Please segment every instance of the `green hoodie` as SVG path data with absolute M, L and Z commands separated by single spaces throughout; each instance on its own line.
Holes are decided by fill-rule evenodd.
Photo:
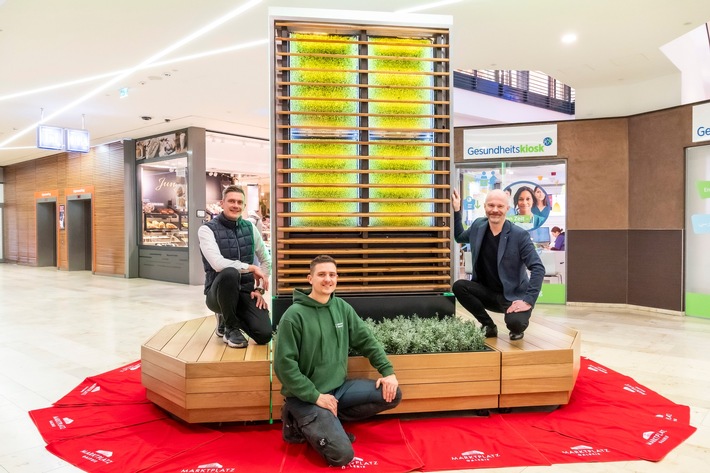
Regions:
M 325 305 L 309 297 L 310 290 L 304 291 L 295 288 L 293 295 L 293 305 L 287 309 L 279 323 L 275 346 L 274 361 L 274 370 L 283 386 L 280 392 L 287 397 L 296 397 L 305 402 L 316 403 L 320 394 L 329 392 L 343 384 L 347 376 L 348 351 L 351 346 L 369 359 L 371 364 L 383 377 L 394 373 L 394 369 L 388 359 L 381 344 L 374 336 L 369 328 L 350 305 L 339 297 L 332 296 Z

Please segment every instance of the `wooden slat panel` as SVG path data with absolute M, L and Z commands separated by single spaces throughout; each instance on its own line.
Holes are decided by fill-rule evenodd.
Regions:
M 236 407 L 213 409 L 196 409 L 188 410 L 153 392 L 148 390 L 147 398 L 151 401 L 185 421 L 191 423 L 204 423 L 227 422 L 263 420 L 269 420 L 269 411 L 268 406 L 246 407 Z
M 535 350 L 523 350 L 512 352 L 503 352 L 502 356 L 506 366 L 524 366 L 548 364 L 561 364 L 572 363 L 573 353 L 572 349 L 550 349 L 548 350 L 536 348 Z
M 340 244 L 350 243 L 361 244 L 402 244 L 447 243 L 451 240 L 447 238 L 434 238 L 426 237 L 414 238 L 400 237 L 384 238 L 371 237 L 367 238 L 339 238 L 335 241 L 331 238 L 309 238 L 308 240 L 287 238 L 279 239 L 278 245 L 297 244 L 326 244 L 336 242 Z M 418 213 L 412 215 L 422 215 Z
M 151 362 L 147 359 L 141 359 L 141 375 L 149 376 L 150 378 L 158 380 L 179 392 L 185 392 L 186 386 L 186 381 L 185 377 L 171 370 L 165 369 L 165 368 Z
M 269 361 L 271 349 L 269 344 L 261 345 L 257 345 L 254 341 L 250 339 L 245 356 L 245 362 Z
M 411 355 L 389 355 L 389 359 L 396 371 L 418 369 L 445 367 L 469 369 L 473 366 L 487 366 L 500 367 L 500 354 L 495 351 L 484 351 L 482 352 L 442 353 L 438 353 Z M 348 361 L 348 370 L 367 371 L 371 369 L 368 359 L 364 357 L 350 357 Z
M 500 384 L 498 380 L 490 381 L 458 382 L 442 384 L 423 384 L 405 385 L 400 387 L 404 398 L 409 399 L 430 399 L 456 397 L 487 395 L 498 395 L 500 388 Z
M 248 391 L 240 392 L 239 396 L 236 396 L 232 393 L 214 393 L 186 394 L 186 409 L 205 409 L 237 407 L 247 407 L 270 406 L 270 393 L 267 389 L 262 391 Z
M 241 360 L 227 360 L 211 362 L 201 362 L 185 364 L 186 378 L 195 378 L 228 377 L 237 375 L 242 376 L 269 376 L 270 370 L 269 361 L 242 361 L 247 349 L 234 349 L 228 348 L 225 353 L 239 352 L 241 356 Z
M 562 391 L 558 392 L 547 392 L 539 393 L 517 394 L 501 394 L 499 403 L 501 408 L 513 407 L 536 406 L 546 406 L 567 404 L 569 402 L 570 394 L 566 391 Z
M 510 365 L 506 364 L 502 365 L 502 369 L 501 378 L 507 380 L 516 380 L 540 378 L 559 378 L 566 377 L 571 380 L 573 373 L 573 365 L 571 362 L 567 363 L 555 363 L 535 365 Z
M 394 267 L 372 266 L 364 268 L 359 267 L 353 268 L 342 267 L 339 263 L 338 270 L 338 274 L 341 276 L 345 274 L 356 273 L 373 273 L 386 272 L 390 273 L 405 272 L 419 272 L 434 273 L 447 272 L 448 274 L 449 269 L 448 267 L 424 266 L 400 266 Z M 295 268 L 297 269 L 278 270 L 278 275 L 291 275 L 293 274 L 300 275 L 304 274 L 305 268 Z
M 502 378 L 500 390 L 501 394 L 526 393 L 552 392 L 563 391 L 571 391 L 573 387 L 571 377 L 564 377 L 560 378 L 539 378 L 517 379 L 510 380 Z
M 194 362 L 198 360 L 209 344 L 213 341 L 213 337 L 215 326 L 215 317 L 204 317 L 200 322 L 193 335 L 178 355 L 179 358 L 187 362 Z
M 449 119 L 449 115 L 429 114 L 399 114 L 377 113 L 373 113 L 355 112 L 351 113 L 343 112 L 333 112 L 328 115 L 331 116 L 338 116 L 345 117 L 349 116 L 374 117 L 392 117 L 415 118 Z M 288 115 L 321 115 L 321 112 L 305 111 L 277 110 L 276 114 L 281 116 Z M 288 156 L 288 155 L 277 154 L 277 158 L 282 158 Z M 400 160 L 404 158 L 396 158 Z
M 189 394 L 206 393 L 233 393 L 235 398 L 241 396 L 241 392 L 254 391 L 264 391 L 266 392 L 270 390 L 270 380 L 269 376 L 241 376 L 236 376 L 212 378 L 190 378 L 186 380 L 184 391 Z
M 314 57 L 329 58 L 352 59 L 364 59 L 387 60 L 397 60 L 423 62 L 439 62 L 444 63 L 449 62 L 449 58 L 423 57 L 401 56 L 369 55 L 354 55 L 342 54 L 320 53 L 312 53 L 310 52 L 304 53 L 277 51 L 274 52 L 276 56 L 285 57 Z M 327 84 L 331 86 L 334 84 Z M 336 85 L 341 86 L 341 84 Z
M 309 250 L 289 249 L 277 249 L 276 253 L 279 255 L 310 255 L 328 253 L 332 255 L 349 254 L 360 254 L 364 255 L 381 254 L 393 254 L 392 248 L 379 249 L 339 248 L 330 248 L 328 249 L 313 249 Z M 447 254 L 451 252 L 450 248 L 402 248 L 397 250 L 397 254 Z
M 421 412 L 439 412 L 476 409 L 490 409 L 497 408 L 499 404 L 499 400 L 497 395 L 480 395 L 476 396 L 471 396 L 451 397 L 439 399 L 413 399 L 409 398 L 403 399 L 399 406 L 391 410 L 386 411 L 387 414 L 418 413 Z
M 176 356 L 180 353 L 193 336 L 198 327 L 201 325 L 202 319 L 193 319 L 185 322 L 183 325 L 165 346 L 161 350 L 161 352 L 167 355 Z
M 176 335 L 183 326 L 185 322 L 181 322 L 177 323 L 164 326 L 144 344 L 146 347 L 155 349 L 160 350 Z
M 216 321 L 212 328 L 212 335 L 211 337 L 197 361 L 200 362 L 213 362 L 222 360 L 224 355 L 225 351 L 229 349 L 223 341 L 222 337 L 218 337 L 214 335 L 214 331 L 216 328 Z
M 286 27 L 296 32 L 332 31 L 336 34 L 356 34 L 354 33 L 343 33 L 344 30 L 352 30 L 360 33 L 365 27 L 361 25 L 342 23 L 320 23 L 277 21 L 274 26 L 281 27 Z M 405 34 L 414 34 L 418 37 L 425 35 L 448 35 L 448 30 L 431 28 L 398 26 L 367 25 L 367 31 L 378 36 L 387 36 Z M 404 46 L 423 46 L 427 43 L 415 42 L 409 43 L 395 42 L 378 39 L 377 41 L 357 41 L 357 44 L 391 45 Z M 327 39 L 327 40 L 303 38 L 277 37 L 276 40 L 281 41 L 319 42 L 342 43 L 351 43 L 354 41 L 346 41 L 334 39 Z M 431 43 L 436 46 L 440 45 Z
M 379 70 L 375 71 L 359 69 L 343 69 L 338 71 L 337 72 L 354 73 L 370 73 L 375 72 L 381 74 L 406 75 L 435 76 L 449 76 L 450 72 L 411 71 L 391 70 Z M 289 67 L 277 67 L 276 71 L 280 72 L 291 71 L 325 72 L 331 73 L 336 72 L 333 69 L 317 68 Z
M 159 352 L 159 351 L 142 346 L 141 349 L 141 360 L 149 362 L 172 373 L 174 373 L 185 378 L 187 365 L 182 361 L 176 358 Z
M 448 264 L 451 260 L 447 257 L 433 257 L 429 258 L 404 258 L 400 259 L 386 258 L 368 258 L 364 260 L 360 258 L 355 259 L 345 258 L 338 258 L 338 265 L 359 264 L 365 264 L 369 265 L 378 264 L 390 264 L 396 261 L 398 263 L 403 264 L 436 263 L 443 263 Z M 311 260 L 309 259 L 289 259 L 288 262 L 280 262 L 279 267 L 280 269 L 287 264 L 291 267 L 295 265 L 302 265 L 307 271 Z M 343 269 L 338 268 L 340 272 Z
M 452 287 L 448 284 L 410 284 L 406 285 L 396 284 L 389 284 L 385 286 L 370 286 L 364 287 L 361 285 L 356 286 L 342 285 L 338 284 L 338 293 L 344 293 L 361 294 L 366 291 L 368 293 L 390 293 L 394 291 L 409 292 L 436 292 L 449 290 Z M 302 285 L 296 286 L 279 286 L 279 294 L 287 294 L 293 291 L 297 287 L 302 287 Z
M 434 383 L 447 383 L 460 381 L 464 382 L 475 381 L 485 381 L 496 380 L 500 378 L 500 366 L 478 367 L 474 369 L 464 370 L 460 368 L 437 368 L 413 370 L 395 370 L 400 385 L 427 384 Z M 377 378 L 379 375 L 374 369 L 366 371 L 348 371 L 348 376 L 356 378 L 361 377 Z M 442 384 L 441 387 L 446 387 Z
M 142 372 L 141 378 L 142 384 L 147 390 L 155 393 L 175 404 L 183 408 L 187 408 L 186 395 L 184 391 L 169 384 L 161 380 L 148 375 Z

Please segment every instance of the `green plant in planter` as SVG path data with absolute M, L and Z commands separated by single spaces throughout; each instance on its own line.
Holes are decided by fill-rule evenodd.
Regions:
M 401 315 L 391 319 L 386 319 L 379 322 L 368 319 L 366 321 L 375 336 L 382 344 L 386 353 L 394 355 L 409 354 L 481 351 L 486 349 L 484 332 L 472 321 L 467 321 L 454 316 L 423 318 L 416 316 L 407 317 Z M 360 354 L 351 351 L 351 356 Z
M 412 202 L 413 199 L 432 198 L 432 191 L 431 187 L 378 187 L 370 190 L 370 197 L 375 198 L 399 199 L 397 202 L 374 202 L 370 204 L 370 210 L 375 214 L 382 212 L 401 214 L 397 217 L 372 215 L 369 220 L 371 226 L 430 226 L 434 223 L 432 218 L 413 215 L 407 215 L 425 212 L 430 212 L 434 210 L 433 204 L 422 202 Z M 370 169 L 375 170 L 402 171 L 394 173 L 371 173 L 370 183 L 389 185 L 431 185 L 433 177 L 430 172 L 433 166 L 432 161 L 425 159 L 370 159 Z M 400 156 L 408 158 L 426 158 L 431 156 L 431 148 L 424 146 L 414 146 L 390 144 L 371 145 L 369 152 L 371 156 Z
M 313 143 L 304 142 L 291 145 L 291 152 L 295 155 L 320 156 L 333 156 L 333 159 L 313 158 L 293 158 L 290 165 L 292 169 L 313 170 L 324 170 L 330 172 L 300 172 L 291 174 L 291 182 L 295 184 L 307 184 L 311 186 L 295 186 L 291 188 L 291 197 L 297 198 L 320 199 L 355 199 L 358 195 L 358 188 L 351 186 L 358 182 L 358 174 L 341 171 L 357 169 L 357 160 L 351 159 L 338 159 L 337 156 L 351 156 L 357 154 L 357 145 Z M 297 213 L 322 213 L 326 212 L 353 213 L 358 211 L 358 204 L 354 202 L 297 202 L 291 204 L 291 211 Z M 291 226 L 298 227 L 308 226 L 321 227 L 346 226 L 358 226 L 358 217 L 305 216 L 291 218 Z M 338 184 L 338 186 L 319 187 L 313 184 Z
M 306 55 L 300 56 L 291 56 L 288 63 L 292 67 L 312 70 L 294 70 L 290 72 L 290 81 L 301 83 L 313 83 L 291 86 L 289 94 L 300 99 L 291 100 L 291 111 L 297 112 L 302 111 L 323 113 L 314 115 L 291 115 L 291 125 L 316 126 L 333 126 L 352 127 L 356 126 L 356 117 L 327 115 L 333 113 L 356 113 L 358 105 L 356 101 L 346 101 L 358 97 L 357 81 L 358 77 L 357 73 L 349 72 L 358 68 L 358 58 L 338 57 L 357 55 L 357 45 L 352 43 L 357 37 L 341 35 L 311 34 L 293 33 L 289 47 L 291 52 Z M 313 100 L 318 98 L 340 99 L 342 100 Z M 312 85 L 314 84 L 333 84 L 331 85 Z M 347 41 L 348 43 L 332 41 Z

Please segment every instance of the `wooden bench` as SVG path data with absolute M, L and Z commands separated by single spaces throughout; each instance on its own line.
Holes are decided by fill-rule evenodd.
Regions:
M 533 317 L 522 340 L 510 341 L 503 318 L 503 314 L 491 314 L 499 329 L 499 336 L 495 339 L 487 339 L 487 345 L 501 353 L 501 379 L 499 407 L 543 406 L 568 404 L 580 367 L 581 334 L 576 330 L 559 325 L 539 317 Z
M 497 339 L 486 339 L 490 350 L 485 352 L 408 355 L 390 355 L 403 393 L 403 402 L 392 413 L 431 412 L 567 404 L 579 371 L 581 338 L 579 332 L 536 317 L 527 330 L 523 340 L 510 342 L 501 316 L 493 315 L 501 333 Z M 230 349 L 214 333 L 216 318 L 210 316 L 165 326 L 141 347 L 142 380 L 151 401 L 187 422 L 219 422 L 279 419 L 283 397 L 280 393 L 281 385 L 277 377 L 271 375 L 272 345 L 250 345 L 244 349 Z M 364 357 L 351 357 L 348 368 L 350 376 L 376 378 L 378 374 Z
M 230 349 L 220 338 L 214 336 L 216 321 L 214 315 L 165 326 L 141 347 L 142 384 L 146 387 L 148 399 L 178 417 L 190 423 L 233 421 L 266 420 L 271 418 L 270 400 L 271 376 L 270 345 L 257 345 L 251 340 L 246 349 Z

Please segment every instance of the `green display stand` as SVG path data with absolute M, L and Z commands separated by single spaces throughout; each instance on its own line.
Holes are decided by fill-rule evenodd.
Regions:
M 710 294 L 691 293 L 689 291 L 685 296 L 685 315 L 710 318 Z
M 552 284 L 544 283 L 542 287 L 540 294 L 537 300 L 537 303 L 554 304 L 566 304 L 566 284 Z

